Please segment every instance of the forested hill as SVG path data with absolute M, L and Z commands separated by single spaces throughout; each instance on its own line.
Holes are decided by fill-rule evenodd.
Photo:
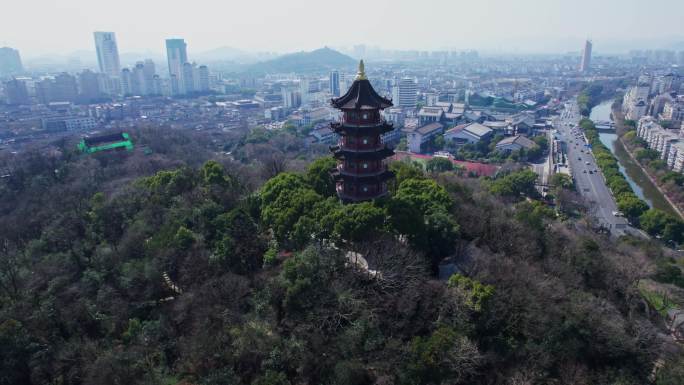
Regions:
M 560 217 L 535 197 L 534 174 L 526 170 L 513 171 L 494 180 L 468 178 L 455 171 L 427 173 L 413 163 L 392 163 L 397 178 L 390 197 L 370 204 L 340 205 L 328 173 L 333 159 L 321 158 L 300 172 L 281 172 L 261 184 L 248 175 L 249 167 L 228 161 L 180 160 L 192 141 L 179 140 L 152 157 L 114 153 L 82 158 L 65 150 L 59 157 L 20 153 L 11 177 L 0 180 L 0 384 L 616 384 L 647 384 L 657 359 L 663 360 L 656 384 L 682 384 L 684 359 L 668 352 L 658 313 L 649 312 L 639 292 L 639 282 L 656 277 L 655 262 L 669 255 L 659 244 L 627 239 L 615 242 L 591 232 L 579 216 L 568 185 L 559 183 L 551 193 L 565 197 Z M 460 271 L 444 282 L 434 278 L 441 259 L 449 256 Z M 351 258 L 350 250 L 366 257 L 368 268 Z
M 352 69 L 357 63 L 354 59 L 330 48 L 325 47 L 309 52 L 298 52 L 284 55 L 277 58 L 262 62 L 256 63 L 248 67 L 247 71 L 253 73 L 287 73 L 294 72 L 303 73 L 336 69 Z

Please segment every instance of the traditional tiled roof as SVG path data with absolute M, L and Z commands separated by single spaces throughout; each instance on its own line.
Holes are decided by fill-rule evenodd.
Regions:
M 331 104 L 336 108 L 343 109 L 384 109 L 393 106 L 392 101 L 381 96 L 375 91 L 370 83 L 368 79 L 356 79 L 346 94 L 338 98 L 331 100 Z

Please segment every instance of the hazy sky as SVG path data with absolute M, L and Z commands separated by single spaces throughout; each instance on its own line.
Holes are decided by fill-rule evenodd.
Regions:
M 170 37 L 186 38 L 190 54 L 222 46 L 230 46 L 252 51 L 273 51 L 282 52 L 314 49 L 325 45 L 340 47 L 362 43 L 400 49 L 442 49 L 447 48 L 531 52 L 554 52 L 579 51 L 585 37 L 593 38 L 596 51 L 626 50 L 632 45 L 665 45 L 684 40 L 684 0 L 393 0 L 238 0 L 207 1 L 202 0 L 1 0 L 0 46 L 6 45 L 18 48 L 27 57 L 51 53 L 67 53 L 78 50 L 93 50 L 93 30 L 116 31 L 120 52 L 164 52 L 163 39 Z

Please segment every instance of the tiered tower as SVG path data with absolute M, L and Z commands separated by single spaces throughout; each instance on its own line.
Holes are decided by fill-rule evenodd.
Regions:
M 392 102 L 378 94 L 371 85 L 365 74 L 363 61 L 361 60 L 356 78 L 349 90 L 343 96 L 331 100 L 331 105 L 342 111 L 342 117 L 340 122 L 331 123 L 331 129 L 341 136 L 338 145 L 330 148 L 337 160 L 337 167 L 333 174 L 336 181 L 336 189 L 339 197 L 344 203 L 365 201 L 381 197 L 387 194 L 386 180 L 393 178 L 394 174 L 388 170 L 384 160 L 393 155 L 394 151 L 386 146 L 381 139 L 381 135 L 393 129 L 392 124 L 388 124 L 382 117 L 381 110 L 392 106 Z

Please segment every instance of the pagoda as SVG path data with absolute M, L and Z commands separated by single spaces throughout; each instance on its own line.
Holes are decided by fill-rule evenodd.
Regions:
M 343 112 L 340 121 L 331 123 L 331 129 L 339 135 L 340 139 L 337 146 L 330 147 L 337 161 L 337 166 L 333 173 L 336 184 L 337 195 L 345 203 L 365 201 L 381 197 L 387 194 L 387 180 L 393 178 L 394 174 L 388 170 L 384 160 L 393 155 L 394 151 L 386 146 L 381 139 L 382 134 L 392 130 L 393 126 L 385 121 L 381 114 L 381 110 L 392 106 L 391 100 L 382 97 L 374 90 L 365 74 L 363 60 L 361 60 L 356 78 L 347 92 L 343 96 L 331 100 L 331 105 Z

